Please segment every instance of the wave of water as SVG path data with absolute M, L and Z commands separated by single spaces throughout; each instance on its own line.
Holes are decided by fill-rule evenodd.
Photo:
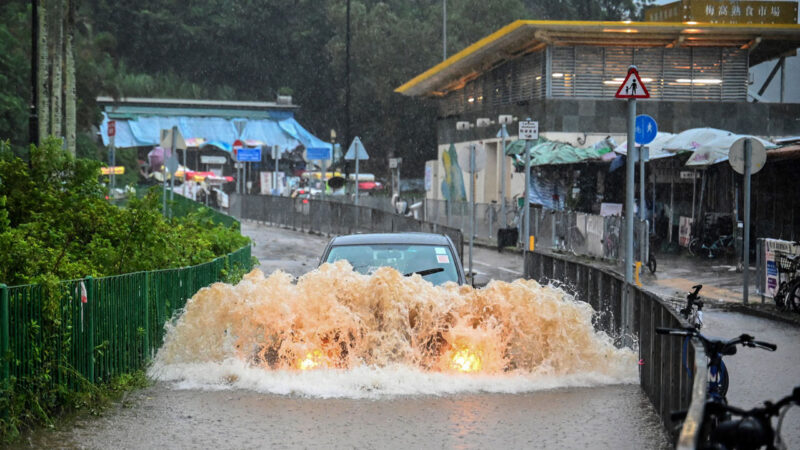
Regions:
M 324 265 L 297 279 L 279 270 L 267 277 L 256 269 L 235 286 L 219 283 L 203 289 L 187 302 L 186 308 L 168 327 L 166 338 L 149 373 L 155 379 L 174 382 L 178 388 L 226 389 L 239 388 L 271 393 L 324 397 L 368 398 L 399 395 L 444 395 L 468 392 L 512 393 L 563 387 L 636 382 L 638 375 L 635 352 L 615 347 L 610 337 L 592 327 L 593 308 L 557 288 L 522 279 L 510 283 L 495 281 L 480 289 L 452 284 L 434 286 L 419 276 L 405 277 L 391 268 L 382 268 L 367 276 L 353 271 L 345 261 Z

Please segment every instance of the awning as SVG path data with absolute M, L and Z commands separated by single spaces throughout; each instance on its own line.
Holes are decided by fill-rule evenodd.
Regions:
M 555 141 L 551 141 L 540 137 L 537 141 L 533 141 L 530 148 L 531 162 L 532 166 L 552 165 L 561 164 L 569 164 L 601 159 L 603 155 L 611 153 L 615 146 L 612 140 L 608 139 L 601 141 L 592 147 L 584 148 L 575 147 L 569 144 Z M 506 147 L 506 154 L 515 156 L 515 165 L 525 165 L 524 153 L 526 141 L 519 140 L 514 142 Z
M 177 126 L 186 141 L 201 145 L 214 145 L 230 153 L 232 144 L 237 138 L 255 146 L 259 144 L 271 146 L 275 145 L 284 150 L 291 150 L 299 146 L 330 148 L 331 144 L 319 139 L 306 130 L 292 117 L 284 117 L 279 120 L 267 119 L 182 116 L 134 116 L 126 119 L 116 118 L 115 147 L 122 148 L 159 145 L 160 130 Z M 103 112 L 103 120 L 100 127 L 103 144 L 108 145 L 107 127 L 109 116 Z

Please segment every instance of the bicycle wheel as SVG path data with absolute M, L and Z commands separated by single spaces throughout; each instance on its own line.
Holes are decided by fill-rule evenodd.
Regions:
M 689 254 L 692 256 L 698 256 L 702 248 L 702 244 L 700 240 L 698 238 L 694 238 L 690 240 L 688 247 Z
M 786 305 L 786 310 L 790 309 L 796 312 L 800 313 L 800 278 L 796 278 L 787 283 L 789 286 L 787 289 L 786 296 L 784 297 L 784 301 Z
M 651 273 L 652 274 L 656 273 L 657 266 L 657 262 L 654 255 L 651 252 L 648 256 L 647 266 Z
M 788 288 L 789 282 L 781 282 L 777 291 L 774 297 L 774 300 L 776 304 L 776 309 L 779 311 L 786 311 L 789 307 L 789 301 Z
M 728 391 L 729 385 L 729 373 L 724 363 L 725 362 L 720 361 L 719 376 L 719 392 L 722 398 L 725 399 Z

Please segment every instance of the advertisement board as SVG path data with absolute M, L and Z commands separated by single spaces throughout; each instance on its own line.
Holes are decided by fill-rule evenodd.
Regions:
M 780 279 L 779 257 L 782 255 L 796 255 L 800 254 L 800 246 L 796 245 L 789 241 L 773 239 L 764 239 L 764 273 L 761 275 L 765 277 L 763 296 L 774 297 L 781 283 L 787 277 L 786 273 L 783 280 Z

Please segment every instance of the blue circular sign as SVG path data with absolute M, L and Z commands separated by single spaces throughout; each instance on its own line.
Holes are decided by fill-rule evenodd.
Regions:
M 650 115 L 638 115 L 635 120 L 635 142 L 640 145 L 645 145 L 651 143 L 656 137 L 658 130 L 656 122 Z

